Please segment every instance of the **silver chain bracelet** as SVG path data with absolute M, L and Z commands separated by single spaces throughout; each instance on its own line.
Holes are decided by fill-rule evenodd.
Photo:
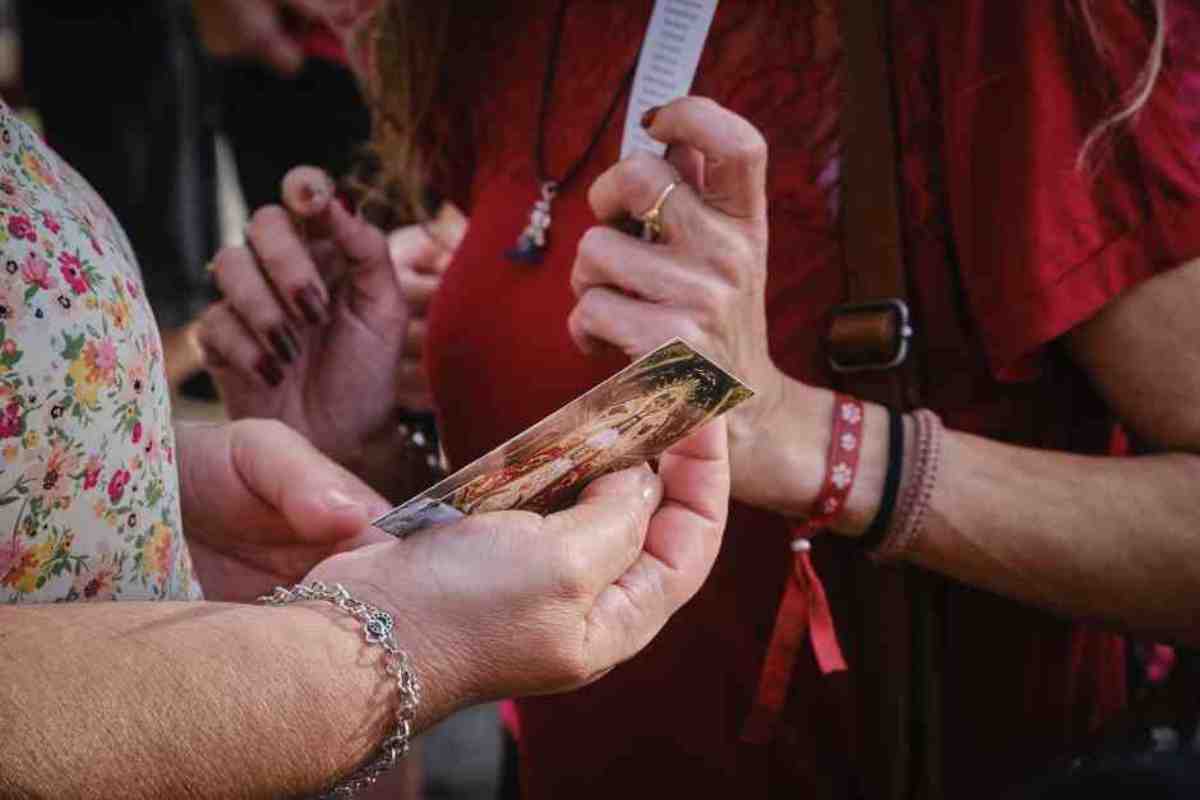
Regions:
M 259 602 L 273 606 L 281 606 L 300 601 L 324 601 L 332 604 L 361 622 L 364 638 L 368 644 L 377 645 L 384 651 L 383 663 L 386 674 L 396 681 L 397 705 L 395 712 L 396 728 L 382 743 L 377 755 L 342 781 L 318 796 L 322 800 L 344 800 L 373 785 L 383 773 L 390 769 L 408 752 L 417 708 L 420 701 L 421 687 L 411 667 L 407 656 L 399 647 L 394 637 L 394 621 L 392 615 L 386 611 L 353 598 L 340 583 L 330 588 L 318 580 L 306 585 L 298 584 L 290 588 L 276 587 L 271 595 L 260 597 Z

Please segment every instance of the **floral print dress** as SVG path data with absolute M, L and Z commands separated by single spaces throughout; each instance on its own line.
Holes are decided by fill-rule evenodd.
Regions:
M 138 266 L 124 232 L 94 190 L 0 101 L 0 603 L 88 600 L 199 599 L 200 591 L 182 534 L 169 394 L 157 326 L 141 288 Z

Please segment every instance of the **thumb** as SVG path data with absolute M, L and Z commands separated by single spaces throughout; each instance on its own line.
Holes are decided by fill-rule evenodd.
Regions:
M 276 420 L 243 420 L 225 425 L 181 425 L 178 429 L 184 512 L 189 529 L 237 530 L 244 541 L 259 543 L 288 541 L 314 544 L 345 540 L 360 533 L 370 520 L 387 509 L 390 504 L 353 475 L 315 449 L 305 438 Z
M 298 166 L 288 172 L 282 183 L 283 204 L 303 225 L 310 239 L 329 241 L 344 257 L 346 272 L 355 291 L 353 301 L 359 314 L 366 315 L 376 306 L 389 315 L 404 315 L 406 311 L 391 262 L 387 240 L 382 231 L 361 217 L 348 211 L 336 195 L 334 183 L 324 171 L 310 166 Z
M 230 455 L 233 467 L 242 480 L 246 490 L 269 507 L 298 541 L 317 543 L 338 540 L 360 533 L 370 521 L 390 507 L 384 499 L 351 473 L 316 449 L 308 440 L 282 423 L 271 420 L 249 420 L 231 425 Z
M 281 183 L 281 195 L 283 204 L 292 215 L 305 220 L 317 217 L 324 213 L 335 194 L 335 183 L 324 170 L 309 165 L 301 165 L 292 168 L 285 175 Z
M 598 478 L 587 486 L 574 506 L 546 517 L 544 529 L 552 541 L 558 540 L 562 546 L 554 551 L 563 557 L 562 567 L 570 572 L 563 574 L 569 584 L 596 594 L 620 577 L 641 553 L 650 519 L 662 497 L 662 482 L 645 464 Z

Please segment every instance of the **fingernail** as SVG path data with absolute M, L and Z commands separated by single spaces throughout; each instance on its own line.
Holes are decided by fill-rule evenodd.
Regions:
M 259 359 L 255 366 L 257 372 L 269 386 L 276 387 L 282 382 L 284 375 L 278 363 L 274 357 L 268 354 L 264 354 Z
M 653 106 L 646 110 L 642 116 L 640 121 L 643 128 L 647 128 L 651 127 L 657 115 L 661 108 L 661 106 Z
M 325 495 L 325 503 L 326 507 L 332 510 L 338 510 L 348 508 L 361 506 L 361 503 L 339 489 L 333 488 L 327 491 Z
M 321 294 L 315 286 L 310 284 L 295 291 L 293 295 L 296 304 L 309 324 L 323 324 L 325 320 L 325 305 Z
M 275 351 L 284 363 L 292 363 L 298 354 L 299 349 L 295 338 L 286 326 L 282 325 L 273 329 L 269 332 L 268 337 Z
M 300 191 L 302 201 L 310 207 L 318 204 L 324 201 L 329 193 L 329 190 L 322 184 L 315 184 L 310 182 L 303 185 Z

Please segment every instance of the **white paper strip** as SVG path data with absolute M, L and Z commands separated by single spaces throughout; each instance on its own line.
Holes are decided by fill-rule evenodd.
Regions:
M 625 122 L 621 150 L 621 159 L 640 148 L 661 155 L 665 152 L 665 145 L 650 138 L 641 127 L 640 120 L 646 110 L 686 95 L 690 92 L 700 58 L 719 0 L 656 0 L 637 65 Z

